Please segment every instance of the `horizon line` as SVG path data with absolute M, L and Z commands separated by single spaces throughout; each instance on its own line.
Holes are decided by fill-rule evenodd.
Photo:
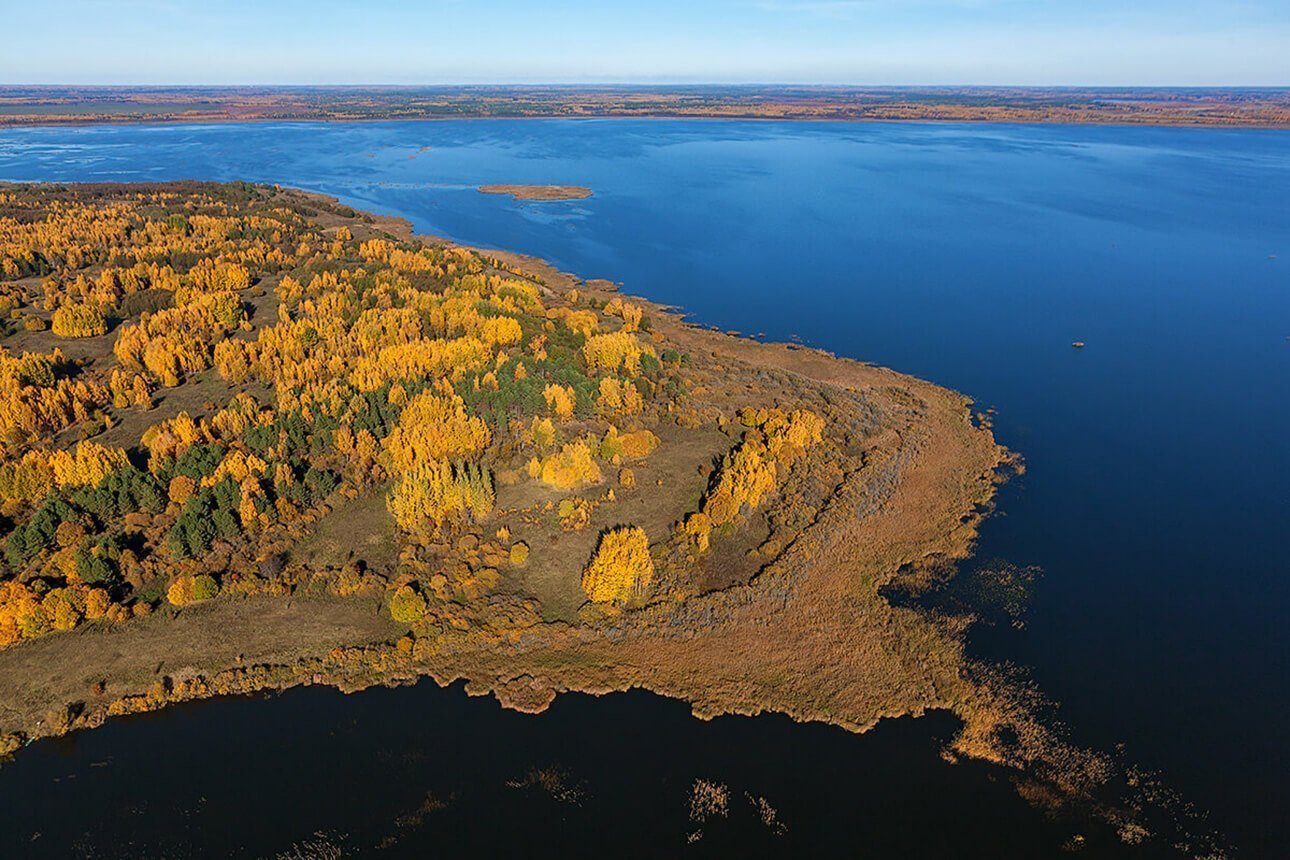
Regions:
M 962 89 L 1105 90 L 1173 89 L 1238 90 L 1243 89 L 1290 90 L 1290 84 L 1134 83 L 1100 84 L 1065 83 L 1059 84 L 1017 83 L 883 83 L 762 81 L 620 81 L 603 81 L 495 82 L 436 83 L 428 82 L 399 82 L 230 83 L 210 82 L 132 83 L 0 82 L 0 90 L 22 88 L 145 89 L 187 88 L 192 89 L 311 89 L 315 88 L 384 89 L 449 88 L 459 89 L 482 88 L 561 88 L 565 89 L 618 87 L 641 88 L 690 87 L 840 89 Z

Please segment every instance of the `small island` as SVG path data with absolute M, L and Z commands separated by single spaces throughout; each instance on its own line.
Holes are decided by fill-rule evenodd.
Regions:
M 508 195 L 518 200 L 539 201 L 552 201 L 582 199 L 592 196 L 593 192 L 590 188 L 567 185 L 530 185 L 508 184 L 481 185 L 477 190 L 482 193 Z

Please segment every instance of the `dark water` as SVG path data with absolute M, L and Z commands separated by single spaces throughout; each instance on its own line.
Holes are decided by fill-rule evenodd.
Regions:
M 425 682 L 411 689 L 374 690 L 348 697 L 324 687 L 296 690 L 269 701 L 238 698 L 187 705 L 33 748 L 4 769 L 0 842 L 23 855 L 112 857 L 273 856 L 319 838 L 356 854 L 396 857 L 461 856 L 501 857 L 838 856 L 874 857 L 1019 856 L 1057 849 L 1079 827 L 1046 821 L 1025 804 L 1001 775 L 982 765 L 945 766 L 937 753 L 954 729 L 946 716 L 887 723 L 862 743 L 838 728 L 796 725 L 783 716 L 695 721 L 684 704 L 637 692 L 597 700 L 580 694 L 561 697 L 546 714 L 531 717 Z M 728 788 L 727 816 L 691 822 L 689 795 L 696 779 L 709 779 Z M 783 830 L 766 826 L 752 803 L 760 797 L 772 805 Z M 532 784 L 535 770 L 559 775 L 549 789 Z M 1108 833 L 1096 847 L 1116 850 Z
M 243 179 L 287 184 L 335 194 L 354 206 L 408 217 L 420 231 L 536 254 L 580 275 L 623 281 L 627 290 L 681 306 L 699 321 L 777 339 L 793 338 L 936 380 L 997 408 L 996 435 L 1027 458 L 1027 475 L 1005 488 L 979 555 L 1044 568 L 1025 629 L 985 628 L 972 641 L 978 653 L 1027 665 L 1079 742 L 1109 750 L 1123 742 L 1127 759 L 1159 772 L 1249 856 L 1280 856 L 1290 847 L 1290 744 L 1283 726 L 1290 704 L 1290 264 L 1290 131 L 684 121 L 468 121 L 394 124 L 21 129 L 0 131 L 0 178 L 16 180 Z M 667 825 L 663 785 L 694 778 L 692 756 L 723 756 L 734 770 L 767 755 L 762 794 L 807 799 L 818 777 L 837 799 L 789 829 L 802 846 L 882 855 L 899 833 L 934 854 L 941 832 L 960 834 L 962 852 L 1049 854 L 1060 841 L 1036 815 L 996 839 L 1017 837 L 1028 851 L 962 831 L 980 820 L 1026 819 L 984 773 L 935 763 L 935 727 L 909 720 L 860 739 L 766 718 L 697 725 L 648 696 L 572 701 L 535 720 L 485 712 L 456 693 L 378 692 L 347 700 L 310 690 L 266 702 L 215 702 L 85 735 L 67 755 L 46 744 L 0 772 L 0 800 L 46 790 L 51 773 L 84 767 L 91 755 L 114 756 L 94 804 L 118 808 L 132 792 L 154 803 L 169 802 L 186 782 L 152 773 L 122 794 L 126 769 L 168 755 L 202 727 L 220 762 L 250 762 L 249 781 L 273 788 L 245 796 L 246 845 L 270 854 L 282 841 L 269 835 L 281 773 L 322 768 L 310 780 L 327 799 L 293 804 L 291 834 L 305 833 L 340 795 L 354 798 L 346 832 L 375 828 L 394 793 L 421 791 L 416 781 L 375 790 L 367 778 L 325 768 L 329 746 L 306 743 L 310 731 L 335 731 L 347 719 L 403 726 L 407 736 L 358 733 L 347 742 L 351 760 L 402 748 L 423 751 L 471 803 L 442 826 L 497 837 L 499 812 L 523 805 L 489 798 L 499 775 L 527 767 L 530 749 L 604 750 L 615 719 L 642 728 L 627 744 L 648 743 L 633 775 L 618 773 L 623 757 L 566 758 L 585 768 L 581 776 L 640 813 L 630 836 L 598 830 L 594 815 L 570 812 L 564 829 L 547 813 L 532 824 L 550 840 L 617 838 L 645 853 L 670 853 L 685 830 Z M 584 184 L 597 192 L 585 201 L 525 204 L 472 191 L 491 182 Z M 892 796 L 910 800 L 856 825 L 836 823 L 878 800 L 893 779 Z M 24 826 L 56 833 L 68 828 L 47 808 Z M 151 815 L 133 833 L 167 829 Z M 262 734 L 277 742 L 271 754 L 254 745 Z

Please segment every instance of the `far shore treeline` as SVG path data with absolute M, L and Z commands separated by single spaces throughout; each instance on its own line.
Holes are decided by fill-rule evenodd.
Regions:
M 493 118 L 664 117 L 808 120 L 1069 123 L 1238 127 L 1290 127 L 1290 88 L 1139 88 L 736 86 L 576 86 L 276 87 L 154 87 L 0 86 L 0 126 L 69 124 L 291 120 L 331 121 Z

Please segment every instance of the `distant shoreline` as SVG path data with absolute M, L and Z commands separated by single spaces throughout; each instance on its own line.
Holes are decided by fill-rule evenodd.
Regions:
M 1252 123 L 1161 122 L 997 119 L 883 118 L 779 117 L 651 114 L 626 116 L 616 115 L 565 117 L 549 116 L 434 116 L 410 118 L 357 118 L 353 119 L 297 118 L 234 118 L 142 117 L 137 119 L 117 120 L 11 123 L 0 117 L 0 131 L 15 129 L 79 129 L 99 127 L 229 125 L 289 124 L 352 125 L 376 123 L 534 121 L 611 121 L 616 120 L 722 122 L 879 125 L 913 124 L 935 126 L 975 125 L 986 126 L 1145 128 L 1167 128 L 1203 131 L 1290 131 L 1290 120 L 1278 123 Z
M 694 86 L 674 87 L 263 87 L 163 88 L 141 87 L 0 87 L 0 127 L 26 127 L 244 122 L 354 122 L 458 119 L 712 119 L 863 122 L 933 122 L 1223 128 L 1290 128 L 1290 88 L 1099 88 Z

